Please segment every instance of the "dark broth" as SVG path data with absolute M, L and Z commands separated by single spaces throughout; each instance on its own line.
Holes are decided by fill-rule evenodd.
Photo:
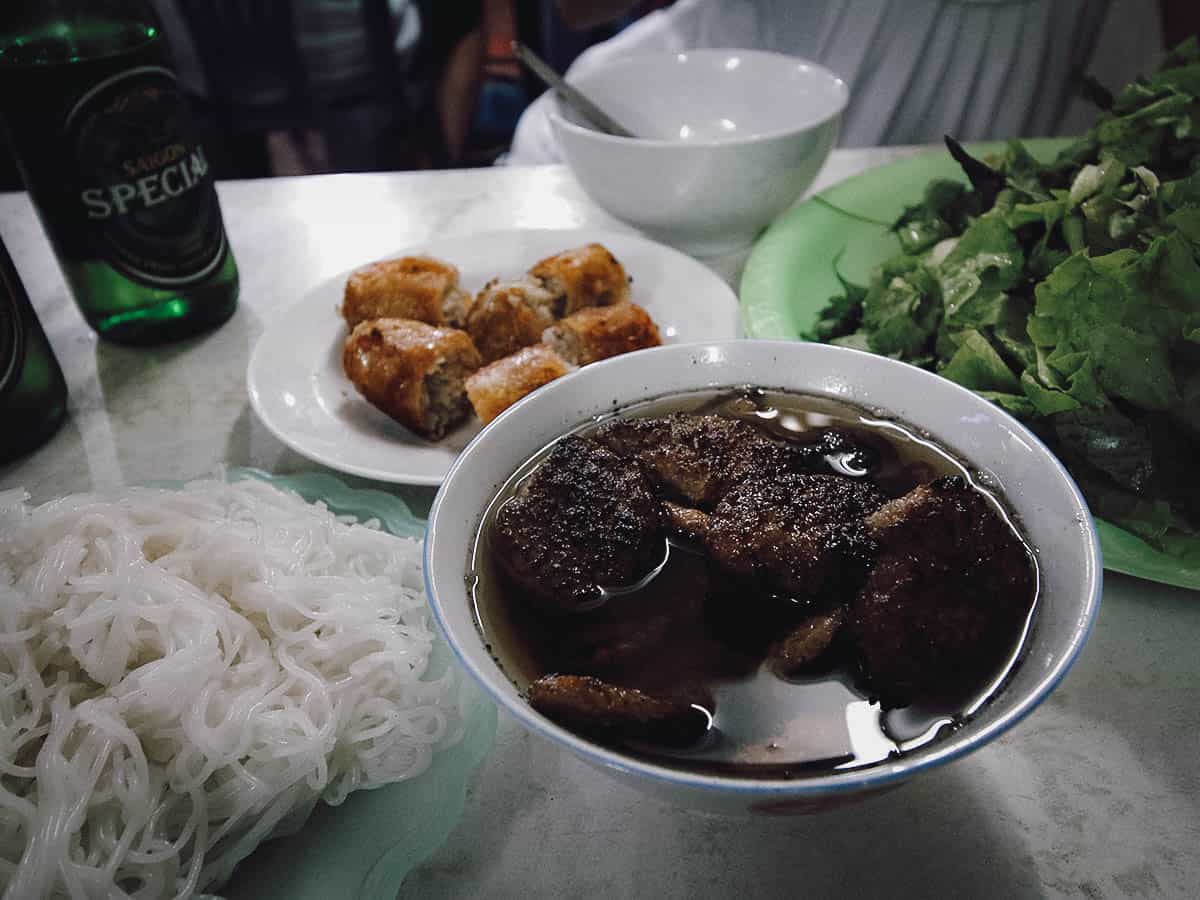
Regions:
M 621 675 L 617 682 L 649 691 L 670 689 L 679 672 L 699 673 L 715 701 L 708 734 L 696 744 L 681 748 L 625 742 L 617 748 L 631 754 L 690 769 L 756 777 L 789 777 L 871 765 L 922 746 L 960 725 L 999 690 L 1019 660 L 1029 618 L 1002 666 L 956 693 L 956 699 L 886 710 L 858 689 L 844 659 L 821 673 L 783 679 L 764 662 L 763 628 L 740 631 L 749 617 L 704 614 L 699 626 L 670 634 L 653 660 Z M 941 475 L 960 475 L 987 496 L 1022 542 L 1026 543 L 999 499 L 964 462 L 910 426 L 830 398 L 748 389 L 737 391 L 701 391 L 640 403 L 613 414 L 620 417 L 654 417 L 672 413 L 713 414 L 744 419 L 778 440 L 801 440 L 806 432 L 833 427 L 852 435 L 873 459 L 869 470 L 859 469 L 851 458 L 826 457 L 829 473 L 869 479 L 888 496 L 898 496 Z M 531 610 L 505 582 L 492 561 L 488 535 L 498 510 L 549 453 L 549 446 L 536 453 L 511 476 L 482 516 L 467 577 L 477 624 L 494 659 L 521 691 L 543 674 L 571 671 L 561 664 L 562 624 Z M 698 549 L 671 538 L 664 567 L 635 592 L 612 599 L 609 604 L 701 603 L 710 586 L 706 561 Z M 572 432 L 585 436 L 613 417 L 605 415 Z

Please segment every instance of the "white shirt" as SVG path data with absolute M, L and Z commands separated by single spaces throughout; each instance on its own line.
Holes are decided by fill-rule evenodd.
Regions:
M 570 71 L 583 71 L 615 57 L 642 50 L 683 50 L 710 47 L 766 49 L 802 57 L 825 65 L 849 83 L 852 97 L 843 118 L 840 145 L 853 146 L 936 142 L 946 133 L 963 140 L 1056 134 L 1074 88 L 1073 73 L 1086 67 L 1104 19 L 1109 0 L 679 0 L 672 7 L 649 14 L 607 42 L 591 47 L 575 61 Z M 561 157 L 547 117 L 550 95 L 544 93 L 522 115 L 507 162 L 513 165 L 560 161 Z

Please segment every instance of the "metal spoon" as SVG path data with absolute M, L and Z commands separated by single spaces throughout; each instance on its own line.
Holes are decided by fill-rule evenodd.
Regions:
M 565 101 L 598 130 L 616 136 L 631 138 L 636 136 L 603 111 L 584 95 L 566 82 L 543 60 L 525 45 L 513 40 L 512 49 L 517 58 L 536 76 L 557 93 Z

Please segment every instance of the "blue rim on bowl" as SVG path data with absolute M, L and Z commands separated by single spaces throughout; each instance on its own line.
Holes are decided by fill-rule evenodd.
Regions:
M 1098 612 L 1103 582 L 1099 542 L 1082 494 L 1064 467 L 1040 440 L 1015 419 L 967 389 L 913 366 L 860 351 L 830 346 L 780 341 L 736 341 L 723 344 L 678 345 L 645 351 L 597 363 L 543 387 L 506 411 L 478 435 L 455 462 L 432 504 L 423 552 L 426 588 L 435 619 L 460 663 L 491 695 L 526 727 L 594 764 L 669 787 L 721 793 L 735 793 L 769 799 L 814 797 L 883 788 L 958 758 L 986 744 L 1016 725 L 1043 701 L 1069 671 L 1086 642 Z M 460 473 L 477 464 L 475 458 L 510 423 L 527 418 L 531 410 L 557 400 L 559 407 L 570 407 L 589 385 L 601 384 L 639 362 L 643 371 L 659 363 L 678 374 L 685 358 L 699 367 L 735 358 L 725 374 L 696 378 L 693 389 L 732 388 L 749 384 L 799 393 L 823 392 L 736 377 L 738 357 L 744 364 L 751 353 L 790 358 L 808 357 L 813 364 L 839 359 L 851 368 L 882 369 L 888 378 L 911 381 L 950 401 L 983 410 L 1047 467 L 1047 477 L 1066 490 L 1074 511 L 1068 518 L 1082 533 L 1079 609 L 1069 624 L 1070 637 L 1054 663 L 1011 709 L 974 731 L 958 731 L 904 758 L 835 774 L 791 779 L 761 779 L 708 775 L 660 765 L 599 746 L 555 724 L 494 684 L 505 675 L 486 672 L 478 659 L 465 652 L 447 619 L 446 600 L 433 577 L 440 539 L 438 525 L 449 520 L 445 503 L 453 494 Z M 468 515 L 472 533 L 492 496 L 480 497 L 479 508 L 452 512 L 457 524 Z M 620 406 L 678 391 L 646 388 L 643 394 L 622 399 Z M 458 585 L 463 585 L 468 565 L 465 555 L 459 562 Z M 589 419 L 582 414 L 557 435 Z M 497 472 L 501 484 L 511 472 Z M 982 718 L 990 703 L 974 717 Z M 958 448 L 934 433 L 944 444 Z M 539 448 L 532 447 L 522 461 Z

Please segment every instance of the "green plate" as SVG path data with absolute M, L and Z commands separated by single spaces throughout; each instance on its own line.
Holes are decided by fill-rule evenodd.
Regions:
M 758 240 L 747 262 L 740 285 L 742 321 L 745 334 L 749 338 L 799 340 L 810 329 L 830 297 L 842 291 L 836 273 L 855 283 L 866 284 L 873 268 L 901 249 L 889 227 L 907 206 L 920 202 L 926 183 L 935 178 L 966 179 L 945 150 L 938 150 L 871 170 L 832 187 L 784 213 Z M 1154 549 L 1132 533 L 1098 519 L 1105 569 L 1200 591 L 1200 565 L 1190 565 Z M 1071 141 L 1064 139 L 1034 139 L 1023 142 L 1033 155 L 1044 160 L 1052 158 Z M 970 149 L 976 155 L 1002 152 L 1004 142 L 972 144 Z
M 220 895 L 231 900 L 343 900 L 393 900 L 405 875 L 443 843 L 461 816 L 469 780 L 492 746 L 497 724 L 497 709 L 470 678 L 463 677 L 459 685 L 465 728 L 461 741 L 435 755 L 429 768 L 413 780 L 353 793 L 341 806 L 332 807 L 320 802 L 299 832 L 267 841 L 239 865 Z M 252 469 L 232 469 L 230 479 L 257 478 L 294 491 L 310 502 L 322 500 L 336 513 L 379 519 L 384 529 L 397 536 L 423 538 L 425 525 L 397 496 L 378 490 L 353 489 L 328 474 L 271 475 Z M 429 672 L 435 677 L 451 664 L 450 650 L 440 638 L 435 647 Z

